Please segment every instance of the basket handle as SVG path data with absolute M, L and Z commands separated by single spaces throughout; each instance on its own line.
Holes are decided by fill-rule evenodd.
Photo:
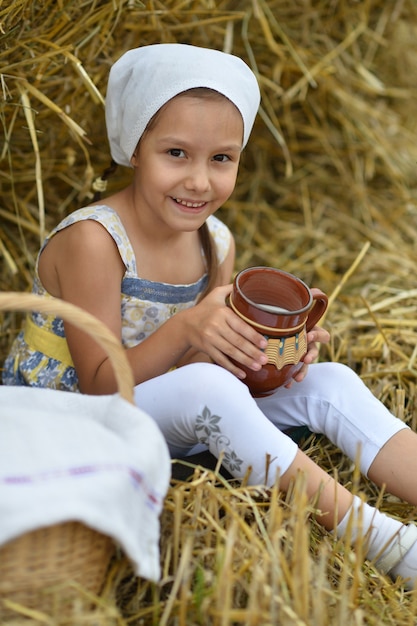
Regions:
M 77 306 L 63 300 L 52 297 L 46 297 L 34 294 L 15 292 L 1 292 L 0 297 L 0 310 L 12 310 L 29 312 L 34 310 L 42 313 L 58 315 L 78 328 L 84 331 L 98 343 L 108 355 L 114 371 L 119 392 L 122 397 L 133 404 L 133 388 L 134 384 L 133 373 L 121 343 L 105 324 L 89 313 Z

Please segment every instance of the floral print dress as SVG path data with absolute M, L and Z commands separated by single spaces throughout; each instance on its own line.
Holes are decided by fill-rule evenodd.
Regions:
M 33 285 L 33 293 L 51 297 L 42 286 L 38 273 L 39 256 L 52 237 L 58 232 L 76 222 L 89 219 L 99 222 L 109 233 L 114 240 L 126 269 L 122 280 L 121 288 L 122 344 L 127 348 L 137 345 L 151 334 L 174 314 L 195 304 L 206 286 L 208 278 L 206 273 L 194 284 L 176 285 L 149 281 L 139 277 L 133 250 L 122 223 L 116 211 L 105 205 L 98 205 L 77 210 L 64 219 L 49 235 L 44 242 L 38 257 Z M 78 380 L 65 337 L 63 320 L 58 317 L 34 312 L 27 316 L 25 326 L 15 340 L 4 365 L 3 376 L 3 384 L 53 388 L 70 391 L 79 391 Z M 219 263 L 223 262 L 230 247 L 231 235 L 228 227 L 213 215 L 206 221 L 215 243 Z

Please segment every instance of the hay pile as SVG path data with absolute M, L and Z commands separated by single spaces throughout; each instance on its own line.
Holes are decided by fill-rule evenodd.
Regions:
M 416 428 L 417 286 L 415 282 L 417 227 L 417 124 L 415 112 L 417 89 L 417 7 L 414 0 L 326 2 L 322 0 L 197 0 L 140 2 L 136 0 L 7 1 L 0 4 L 1 119 L 5 141 L 1 147 L 0 290 L 29 290 L 36 253 L 43 235 L 66 214 L 92 199 L 91 183 L 110 163 L 104 128 L 103 105 L 109 66 L 125 49 L 150 43 L 178 41 L 219 48 L 242 56 L 257 73 L 262 91 L 262 107 L 243 160 L 235 194 L 219 214 L 235 232 L 237 243 L 237 269 L 256 263 L 285 268 L 327 292 L 332 302 L 324 322 L 333 335 L 331 345 L 322 347 L 321 358 L 349 363 L 383 402 L 403 419 Z M 406 596 L 398 585 L 392 585 L 337 544 L 308 519 L 309 505 L 304 500 L 301 484 L 278 507 L 266 494 L 216 481 L 214 474 L 197 470 L 190 483 L 174 483 L 165 505 L 162 542 L 163 582 L 156 587 L 132 578 L 124 561 L 115 563 L 96 614 L 80 613 L 77 623 L 136 624 L 344 624 L 414 624 L 416 598 Z M 324 440 L 308 441 L 309 453 L 331 472 L 337 471 L 344 482 L 365 493 L 367 498 L 407 521 L 416 511 L 379 493 L 365 481 L 353 478 L 350 464 Z M 4 314 L 0 336 L 0 356 L 2 360 L 20 324 L 17 314 Z M 125 183 L 129 173 L 120 170 L 112 181 L 112 189 Z M 45 617 L 36 623 L 60 623 Z

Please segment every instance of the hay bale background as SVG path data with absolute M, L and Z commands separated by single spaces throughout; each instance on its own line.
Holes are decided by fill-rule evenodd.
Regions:
M 113 61 L 129 48 L 150 43 L 178 41 L 219 48 L 242 56 L 257 73 L 262 91 L 262 107 L 242 163 L 236 193 L 219 213 L 237 235 L 237 269 L 256 263 L 281 267 L 328 292 L 332 301 L 324 323 L 332 334 L 332 344 L 321 349 L 321 358 L 344 362 L 352 366 L 385 404 L 415 428 L 417 424 L 415 401 L 416 355 L 417 127 L 414 102 L 417 94 L 417 6 L 413 0 L 351 2 L 347 0 L 335 2 L 293 0 L 191 1 L 86 0 L 54 1 L 17 0 L 0 4 L 1 48 L 1 120 L 5 140 L 1 149 L 0 290 L 28 290 L 40 240 L 64 215 L 92 199 L 91 183 L 109 163 L 103 109 L 108 71 Z M 415 598 L 405 597 L 399 586 L 391 585 L 367 565 L 362 566 L 313 524 L 303 524 L 310 510 L 299 485 L 282 505 L 269 507 L 267 495 L 217 482 L 213 474 L 197 472 L 191 483 L 174 484 L 167 499 L 163 520 L 163 581 L 158 588 L 132 578 L 124 561 L 116 563 L 107 583 L 105 605 L 98 603 L 96 622 L 124 624 L 120 612 L 136 624 L 358 624 L 413 624 Z M 353 480 L 351 465 L 324 440 L 309 442 L 309 454 L 385 508 L 405 519 L 415 516 L 414 509 L 380 494 L 364 480 Z M 0 339 L 1 360 L 20 325 L 17 314 L 4 314 Z M 130 173 L 120 170 L 111 182 L 112 189 L 125 183 Z

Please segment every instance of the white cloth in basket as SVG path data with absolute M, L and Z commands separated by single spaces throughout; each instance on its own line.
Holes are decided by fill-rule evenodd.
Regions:
M 130 559 L 137 575 L 156 581 L 160 575 L 159 543 L 160 533 L 159 517 L 170 480 L 170 458 L 164 438 L 152 418 L 116 394 L 111 396 L 91 396 L 48 389 L 0 386 L 0 545 L 28 531 L 66 521 L 79 521 L 98 531 L 110 536 L 119 544 Z

